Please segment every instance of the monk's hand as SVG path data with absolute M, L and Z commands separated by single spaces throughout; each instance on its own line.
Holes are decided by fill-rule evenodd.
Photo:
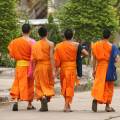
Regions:
M 93 71 L 92 75 L 95 80 L 95 78 L 96 70 L 93 70 Z

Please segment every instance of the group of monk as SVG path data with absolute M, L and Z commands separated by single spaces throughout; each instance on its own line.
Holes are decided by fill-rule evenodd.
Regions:
M 54 87 L 55 82 L 55 78 L 59 75 L 60 76 L 61 92 L 64 98 L 65 102 L 64 108 L 64 112 L 71 112 L 71 104 L 73 99 L 74 93 L 74 88 L 75 84 L 79 84 L 79 80 L 77 78 L 77 67 L 76 63 L 79 43 L 73 40 L 74 32 L 70 29 L 66 29 L 64 33 L 64 37 L 63 41 L 59 43 L 55 46 L 53 42 L 49 41 L 47 38 L 48 32 L 45 27 L 40 27 L 38 31 L 40 38 L 37 42 L 31 38 L 30 39 L 30 34 L 31 28 L 29 24 L 24 24 L 22 27 L 22 37 L 17 38 L 11 41 L 8 47 L 9 53 L 12 58 L 16 61 L 15 78 L 11 89 L 10 94 L 14 102 L 12 110 L 14 111 L 18 111 L 18 101 L 28 101 L 27 110 L 31 110 L 36 109 L 32 104 L 34 98 L 41 101 L 41 106 L 40 111 L 48 111 L 48 103 L 55 94 Z M 102 103 L 106 104 L 105 110 L 108 112 L 116 111 L 110 106 L 111 101 L 112 101 L 114 82 L 110 82 L 106 81 L 106 74 L 107 70 L 112 46 L 109 40 L 111 33 L 108 29 L 103 32 L 103 39 L 97 42 L 92 45 L 93 63 L 93 73 L 94 81 L 92 91 L 92 95 L 94 98 L 92 105 L 92 110 L 97 113 L 97 103 Z M 88 52 L 83 50 L 83 54 L 88 55 Z

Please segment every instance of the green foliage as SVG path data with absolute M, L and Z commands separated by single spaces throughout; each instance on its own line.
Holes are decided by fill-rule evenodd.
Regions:
M 10 60 L 8 60 L 9 58 L 7 56 L 7 47 L 9 42 L 18 35 L 19 31 L 19 28 L 17 24 L 18 22 L 16 11 L 16 6 L 17 0 L 0 0 L 0 51 L 2 54 L 2 59 L 0 61 L 1 65 L 3 62 L 5 66 L 9 64 L 8 61 Z M 2 60 L 6 60 L 7 62 L 2 61 Z
M 59 21 L 61 29 L 70 28 L 74 29 L 75 31 L 75 37 L 78 39 L 82 39 L 88 41 L 88 42 L 94 40 L 101 38 L 102 33 L 103 29 L 108 28 L 114 32 L 118 29 L 119 21 L 119 19 L 117 15 L 117 11 L 115 7 L 112 6 L 116 3 L 116 0 L 70 0 L 58 11 L 57 16 L 57 17 Z
M 117 10 L 117 14 L 119 18 L 119 25 L 120 23 L 120 0 L 116 0 L 115 4 L 114 5 L 114 6 Z M 120 30 L 119 31 L 120 33 Z
M 6 54 L 4 54 L 4 55 L 0 61 L 0 66 L 13 67 L 15 66 L 15 61 L 12 59 Z
M 36 40 L 36 41 L 40 39 L 38 32 L 38 28 L 33 26 L 32 25 L 32 29 L 31 32 L 30 37 Z
M 55 23 L 54 20 L 53 16 L 51 14 L 48 18 L 48 22 L 47 27 L 49 35 L 48 33 L 48 39 L 54 42 L 55 44 L 61 41 L 62 40 L 59 29 L 58 24 Z
M 89 91 L 92 87 L 92 80 L 89 78 L 87 81 L 87 87 Z

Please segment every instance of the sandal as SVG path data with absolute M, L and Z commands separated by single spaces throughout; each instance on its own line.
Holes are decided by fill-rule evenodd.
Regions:
M 97 100 L 94 99 L 92 103 L 92 110 L 93 112 L 97 112 Z
M 18 111 L 18 103 L 14 103 L 13 106 L 12 111 Z
M 69 106 L 64 108 L 64 112 L 73 112 L 70 107 L 71 106 L 67 105 Z
M 28 108 L 27 106 L 27 110 L 33 110 L 37 109 L 33 106 L 29 106 Z
M 115 112 L 115 109 L 111 107 L 106 107 L 105 110 L 107 112 Z
M 69 109 L 65 109 L 67 110 L 64 110 L 64 112 L 73 112 L 73 111 Z
M 41 101 L 41 107 L 39 111 L 43 112 L 48 111 L 48 102 L 46 98 L 43 98 Z

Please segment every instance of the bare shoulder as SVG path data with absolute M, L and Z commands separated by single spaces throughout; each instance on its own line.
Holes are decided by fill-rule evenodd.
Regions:
M 111 46 L 114 45 L 110 42 L 107 43 Z
M 73 43 L 77 48 L 79 45 L 79 43 L 77 42 L 73 42 Z
M 54 42 L 53 42 L 49 40 L 47 40 L 50 46 L 53 47 L 54 47 Z
M 112 43 L 109 42 L 109 43 L 112 47 Z

